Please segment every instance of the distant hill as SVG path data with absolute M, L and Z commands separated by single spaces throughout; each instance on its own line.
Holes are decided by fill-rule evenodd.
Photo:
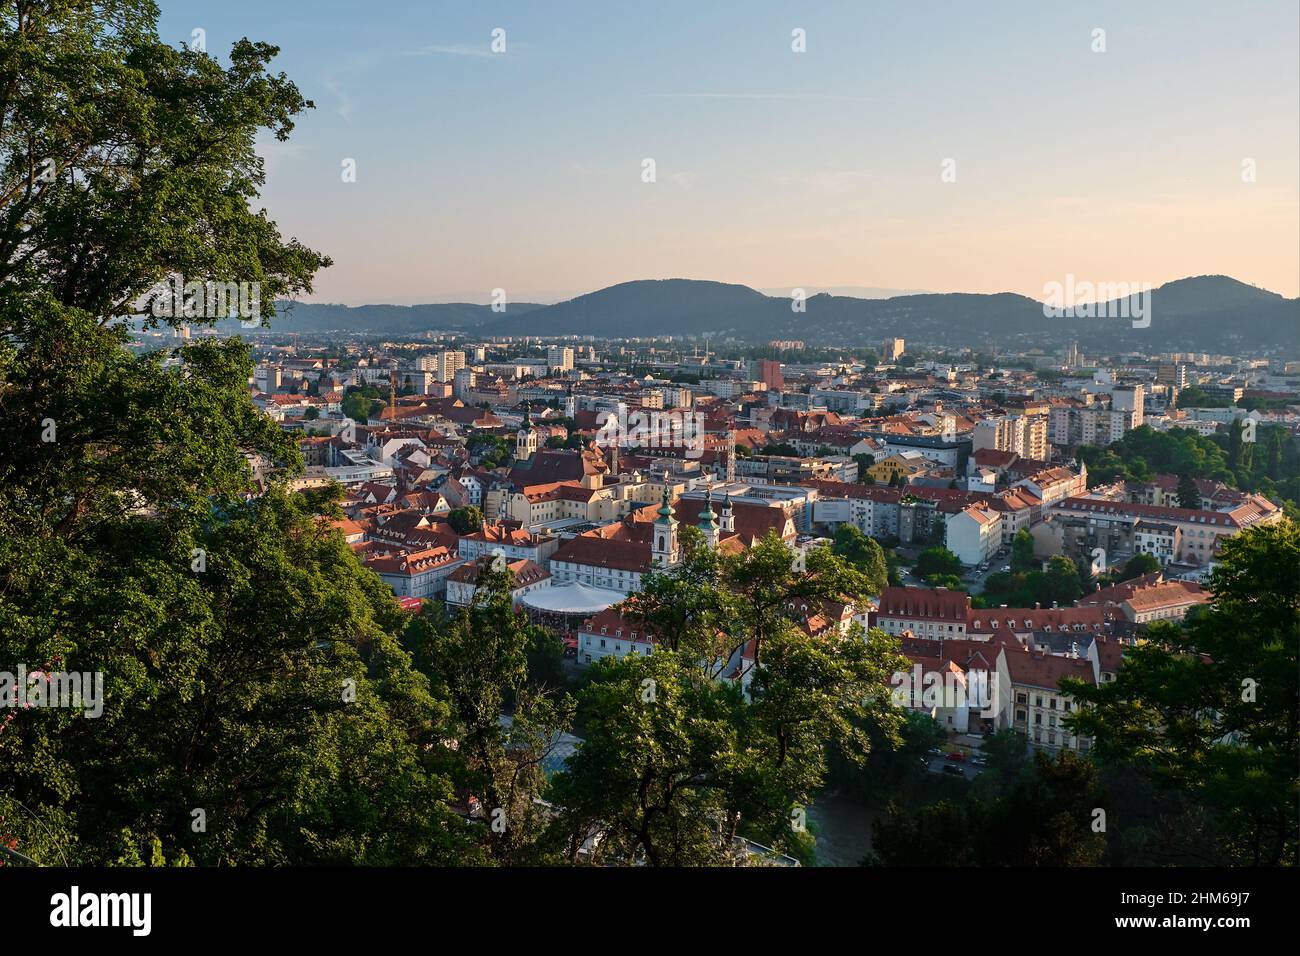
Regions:
M 688 279 L 640 280 L 623 283 L 552 305 L 510 303 L 505 313 L 492 312 L 489 306 L 463 303 L 406 306 L 384 305 L 348 306 L 290 302 L 272 323 L 275 330 L 311 332 L 347 331 L 406 336 L 437 329 L 488 335 L 647 337 L 659 335 L 695 335 L 755 342 L 795 338 L 812 344 L 874 345 L 887 336 L 901 336 L 915 344 L 991 347 L 1029 344 L 1052 348 L 1077 340 L 1085 350 L 1202 351 L 1250 352 L 1273 349 L 1300 352 L 1300 302 L 1220 275 L 1186 278 L 1167 283 L 1151 292 L 1151 324 L 1137 329 L 1125 318 L 1047 317 L 1041 302 L 1019 294 L 923 293 L 876 299 L 821 293 L 807 298 L 804 312 L 793 312 L 788 296 L 769 296 L 743 285 Z M 1116 315 L 1113 303 L 1106 312 Z
M 346 305 L 294 301 L 277 303 L 277 314 L 271 325 L 276 331 L 301 332 L 355 331 L 388 334 L 413 334 L 433 330 L 472 330 L 492 321 L 523 314 L 543 307 L 532 303 L 508 303 L 504 313 L 493 312 L 490 306 L 467 303 L 430 304 L 407 306 L 378 304 L 350 307 Z
M 695 334 L 730 332 L 739 336 L 755 317 L 772 312 L 778 301 L 746 286 L 699 280 L 667 279 L 626 282 L 543 308 L 524 316 L 508 316 L 490 324 L 485 330 L 492 334 L 513 335 L 612 335 L 616 337 Z
M 759 342 L 777 338 L 799 338 L 811 344 L 875 344 L 886 335 L 899 335 L 918 343 L 982 346 L 1006 345 L 1009 336 L 1054 347 L 1076 340 L 1085 348 L 1161 350 L 1236 350 L 1244 347 L 1300 349 L 1300 303 L 1221 275 L 1176 280 L 1151 291 L 1151 325 L 1137 329 L 1125 318 L 1046 317 L 1042 302 L 1017 294 L 932 293 L 871 299 L 821 294 L 806 299 L 804 312 L 794 312 L 789 297 L 769 297 L 745 286 L 684 279 L 628 282 L 518 316 L 500 317 L 481 329 L 488 334 L 635 336 L 705 334 Z M 1105 311 L 1117 317 L 1119 310 L 1112 305 Z
M 863 299 L 882 299 L 908 295 L 928 294 L 930 290 L 912 289 L 899 289 L 861 286 L 842 286 L 830 287 L 803 285 L 798 287 L 803 288 L 807 296 L 822 294 Z M 774 297 L 788 297 L 795 286 L 789 287 L 765 288 L 758 290 L 766 295 Z

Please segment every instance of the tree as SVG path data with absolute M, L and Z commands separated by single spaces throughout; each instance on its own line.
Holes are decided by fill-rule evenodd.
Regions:
M 1040 563 L 1034 556 L 1034 541 L 1028 529 L 1022 527 L 1014 536 L 1012 540 L 1011 560 L 1010 565 L 1012 572 L 1029 572 L 1040 568 Z
M 574 714 L 569 696 L 530 680 L 529 656 L 538 653 L 556 658 L 562 652 L 557 638 L 515 612 L 512 601 L 513 573 L 499 570 L 481 567 L 472 603 L 450 618 L 426 613 L 413 621 L 405 639 L 421 672 L 427 675 L 436 696 L 449 704 L 449 732 L 457 742 L 446 758 L 448 772 L 482 802 L 484 819 L 481 835 L 491 859 L 502 865 L 543 862 L 545 849 L 538 845 L 548 820 L 537 801 L 545 786 L 544 766 Z
M 0 12 L 0 90 L 0 160 L 4 161 L 0 219 L 0 284 L 39 284 L 56 291 L 62 304 L 84 309 L 102 324 L 128 314 L 157 325 L 148 292 L 170 275 L 197 282 L 257 282 L 262 320 L 272 317 L 276 301 L 310 291 L 312 274 L 330 261 L 295 241 L 282 241 L 274 222 L 252 208 L 265 176 L 254 146 L 259 128 L 284 141 L 293 128 L 295 115 L 312 106 L 288 79 L 265 69 L 277 48 L 243 39 L 233 45 L 226 69 L 205 52 L 163 44 L 157 37 L 154 6 L 141 0 L 117 0 L 86 11 L 73 4 L 7 3 Z M 172 321 L 213 320 L 209 314 Z
M 960 576 L 963 569 L 960 559 L 945 547 L 937 547 L 926 548 L 919 553 L 914 572 L 924 579 L 928 579 L 933 575 L 949 575 Z
M 344 416 L 360 423 L 366 423 L 371 418 L 377 416 L 384 406 L 383 402 L 378 399 L 378 391 L 372 387 L 358 388 L 353 387 L 346 390 L 341 406 L 341 410 Z
M 861 483 L 868 477 L 867 472 L 875 463 L 875 459 L 874 455 L 867 453 L 860 453 L 852 457 L 857 466 L 857 481 Z
M 449 810 L 452 782 L 432 766 L 447 714 L 395 639 L 405 620 L 390 594 L 324 519 L 339 515 L 328 493 L 290 494 L 281 482 L 302 468 L 295 445 L 248 398 L 252 361 L 238 340 L 197 342 L 164 354 L 128 353 L 128 316 L 147 325 L 213 322 L 225 313 L 154 315 L 147 293 L 169 276 L 191 284 L 190 307 L 205 283 L 256 283 L 264 322 L 278 301 L 306 291 L 326 258 L 281 235 L 264 212 L 253 210 L 263 171 L 253 145 L 260 129 L 283 140 L 306 103 L 290 81 L 265 69 L 276 49 L 242 39 L 225 67 L 204 53 L 159 42 L 152 3 L 116 0 L 102 4 L 0 3 L 0 404 L 0 661 L 103 677 L 99 717 L 62 707 L 6 712 L 0 723 L 0 830 L 38 863 L 377 864 L 448 863 L 466 858 L 462 829 Z M 250 454 L 273 464 L 268 489 L 254 499 Z
M 1145 553 L 1139 553 L 1133 555 L 1125 564 L 1120 572 L 1119 581 L 1128 580 L 1162 570 L 1159 560 L 1152 555 Z
M 467 443 L 467 450 L 482 468 L 490 470 L 507 465 L 511 462 L 512 458 L 511 448 L 508 442 L 501 436 L 489 434 L 476 434 Z
M 482 529 L 484 521 L 483 512 L 477 507 L 472 505 L 453 509 L 447 514 L 447 522 L 457 534 L 468 535 L 476 533 Z
M 1294 865 L 1297 851 L 1296 795 L 1300 748 L 1300 684 L 1296 634 L 1300 626 L 1300 532 L 1290 520 L 1277 524 L 1252 528 L 1222 543 L 1222 564 L 1212 573 L 1208 589 L 1214 596 L 1209 608 L 1182 625 L 1161 621 L 1148 628 L 1145 641 L 1129 649 L 1115 681 L 1092 687 L 1072 682 L 1069 689 L 1084 706 L 1066 723 L 1094 740 L 1094 753 L 1108 765 L 1132 765 L 1162 789 L 1186 793 L 1213 816 L 1215 846 L 1222 859 L 1238 864 Z
M 1182 508 L 1199 510 L 1201 506 L 1201 498 L 1196 481 L 1190 472 L 1184 472 L 1180 478 L 1177 488 L 1178 507 Z
M 968 795 L 962 801 L 946 800 L 912 809 L 893 802 L 874 827 L 873 854 L 866 862 L 878 865 L 915 865 L 919 859 L 929 865 L 968 866 L 1087 866 L 1102 863 L 1105 853 L 1104 837 L 1093 829 L 1095 809 L 1104 805 L 1096 768 L 1090 762 L 1064 750 L 1054 760 L 1040 751 L 1005 793 L 986 801 Z
M 866 586 L 871 594 L 880 594 L 888 583 L 888 568 L 884 552 L 880 545 L 854 525 L 844 523 L 837 529 L 834 538 L 833 551 L 863 573 L 866 579 Z
M 1049 559 L 1043 578 L 1043 603 L 1060 606 L 1069 606 L 1083 594 L 1078 569 L 1070 559 L 1062 556 L 1055 556 Z
M 737 751 L 735 711 L 741 706 L 737 689 L 701 677 L 673 652 L 599 661 L 579 700 L 589 728 L 583 744 L 556 780 L 553 797 L 565 809 L 555 830 L 568 860 L 573 863 L 588 836 L 597 836 L 591 847 L 592 862 L 623 864 L 641 861 L 653 866 L 719 865 L 730 858 L 730 844 L 719 838 L 726 812 L 725 765 L 718 757 Z
M 608 862 L 716 861 L 729 857 L 734 837 L 742 833 L 772 847 L 803 850 L 808 845 L 795 811 L 808 804 L 824 780 L 831 751 L 861 767 L 875 738 L 897 743 L 902 717 L 889 701 L 892 674 L 904 666 L 893 639 L 879 631 L 833 630 L 813 636 L 798 625 L 814 610 L 834 602 L 862 603 L 867 595 L 865 577 L 827 548 L 809 550 L 800 571 L 790 548 L 772 534 L 741 555 L 717 554 L 687 531 L 684 560 L 678 566 L 648 575 L 640 592 L 624 606 L 624 615 L 656 638 L 654 654 L 603 663 L 580 702 L 588 740 L 556 781 L 555 800 L 566 808 L 561 827 L 570 853 L 597 830 Z
M 987 759 L 989 770 L 1000 778 L 1004 785 L 1011 785 L 1030 764 L 1028 744 L 1026 737 L 1014 729 L 1005 728 L 985 738 L 981 748 Z

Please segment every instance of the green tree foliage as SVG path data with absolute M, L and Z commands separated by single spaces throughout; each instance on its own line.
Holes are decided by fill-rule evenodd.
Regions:
M 1055 556 L 1048 561 L 1046 570 L 1036 570 L 1028 572 L 996 572 L 986 577 L 982 594 L 972 600 L 976 607 L 996 607 L 1000 605 L 1023 608 L 1038 606 L 1049 607 L 1054 603 L 1060 606 L 1069 606 L 1084 593 L 1080 571 L 1071 560 L 1062 556 Z
M 1187 429 L 1171 429 L 1162 433 L 1144 425 L 1127 432 L 1119 441 L 1102 448 L 1082 445 L 1078 450 L 1080 458 L 1088 465 L 1090 483 L 1103 484 L 1120 479 L 1145 480 L 1154 474 L 1190 474 L 1196 477 L 1227 481 L 1233 480 L 1223 450 L 1214 440 Z
M 731 858 L 733 837 L 744 834 L 776 848 L 806 848 L 797 810 L 808 804 L 824 780 L 831 750 L 860 766 L 869 752 L 873 735 L 896 744 L 902 716 L 888 701 L 892 675 L 906 663 L 895 652 L 896 642 L 879 631 L 832 631 L 812 636 L 799 624 L 811 612 L 834 603 L 861 603 L 868 593 L 864 576 L 826 548 L 810 550 L 800 571 L 792 551 L 773 534 L 740 556 L 717 555 L 688 533 L 686 557 L 680 566 L 649 575 L 626 613 L 659 639 L 654 654 L 601 663 L 579 701 L 585 716 L 586 742 L 556 781 L 556 800 L 566 808 L 561 825 L 570 856 L 593 833 L 600 835 L 598 857 L 606 862 L 725 862 Z
M 960 576 L 963 569 L 960 559 L 945 547 L 937 546 L 920 551 L 915 568 L 915 572 L 924 579 L 929 580 L 932 575 L 947 575 Z
M 1225 397 L 1213 397 L 1199 388 L 1192 386 L 1180 390 L 1177 404 L 1178 408 L 1198 408 L 1229 407 L 1230 401 Z
M 1162 788 L 1186 792 L 1212 813 L 1220 854 L 1235 864 L 1295 864 L 1297 849 L 1297 769 L 1300 765 L 1300 661 L 1297 657 L 1297 634 L 1300 629 L 1300 532 L 1290 521 L 1251 529 L 1223 543 L 1223 562 L 1214 572 L 1208 586 L 1214 597 L 1210 608 L 1183 626 L 1164 621 L 1148 629 L 1146 641 L 1130 649 L 1115 681 L 1093 687 L 1074 684 L 1070 689 L 1086 706 L 1071 719 L 1076 731 L 1094 738 L 1095 754 L 1106 762 L 1133 765 Z
M 1041 603 L 1069 606 L 1084 593 L 1078 570 L 1071 560 L 1062 556 L 1051 557 L 1044 572 Z
M 1010 728 L 1005 728 L 985 738 L 980 750 L 987 758 L 988 770 L 1002 781 L 1004 786 L 1010 785 L 1029 767 L 1030 759 L 1027 740 L 1024 735 Z
M 1282 502 L 1294 511 L 1300 503 L 1300 441 L 1281 425 L 1258 424 L 1255 429 L 1255 442 L 1246 442 L 1243 420 L 1238 418 L 1228 430 L 1212 436 L 1202 436 L 1188 429 L 1172 429 L 1162 433 L 1143 426 L 1126 433 L 1121 440 L 1104 448 L 1081 446 L 1077 454 L 1088 465 L 1090 484 L 1105 484 L 1119 479 L 1145 481 L 1157 473 L 1183 475 L 1222 482 L 1229 486 L 1260 493 Z
M 1012 572 L 1025 573 L 1041 568 L 1041 563 L 1034 555 L 1034 544 L 1032 536 L 1027 528 L 1021 528 L 1012 539 L 1012 545 L 1010 567 Z
M 865 534 L 856 526 L 845 523 L 837 529 L 834 538 L 833 551 L 862 573 L 866 580 L 866 586 L 871 594 L 880 594 L 888 583 L 888 567 L 884 551 L 876 541 Z
M 458 534 L 467 535 L 480 531 L 483 527 L 484 517 L 481 510 L 475 506 L 468 506 L 454 509 L 447 514 L 447 522 Z
M 297 114 L 310 105 L 290 81 L 265 69 L 277 48 L 241 39 L 230 50 L 228 67 L 206 53 L 160 43 L 156 31 L 157 8 L 143 0 L 116 0 L 91 7 L 65 0 L 41 4 L 11 1 L 0 7 L 0 161 L 3 165 L 0 219 L 0 283 L 34 284 L 55 290 L 61 304 L 82 309 L 102 322 L 131 313 L 155 321 L 141 298 L 158 282 L 176 274 L 188 281 L 259 282 L 263 318 L 269 318 L 276 300 L 310 290 L 311 275 L 329 261 L 293 240 L 285 242 L 266 213 L 252 210 L 264 180 L 263 164 L 253 148 L 259 129 L 286 140 Z
M 0 671 L 41 668 L 103 675 L 102 715 L 64 708 L 7 709 L 0 721 L 0 833 L 39 863 L 421 863 L 459 860 L 462 830 L 446 808 L 452 784 L 430 766 L 429 748 L 446 737 L 448 713 L 395 639 L 404 621 L 387 589 L 318 516 L 336 511 L 326 495 L 289 495 L 276 483 L 256 499 L 247 456 L 259 455 L 291 473 L 302 465 L 292 442 L 248 400 L 252 361 L 239 341 L 196 343 L 166 356 L 128 354 L 122 315 L 156 321 L 143 297 L 159 280 L 258 282 L 264 320 L 277 299 L 310 290 L 312 274 L 329 260 L 281 235 L 265 213 L 251 208 L 264 177 L 253 143 L 260 129 L 284 139 L 305 102 L 291 82 L 266 70 L 275 48 L 239 40 L 223 67 L 213 56 L 159 42 L 151 2 L 112 0 L 101 4 L 0 2 L 0 478 Z
M 1148 574 L 1159 571 L 1161 567 L 1159 560 L 1152 555 L 1144 553 L 1139 553 L 1134 555 L 1124 564 L 1118 575 L 1118 581 L 1128 580 Z
M 379 390 L 371 385 L 362 387 L 350 387 L 346 390 L 341 406 L 342 415 L 364 425 L 373 417 L 377 417 L 385 406 L 385 402 L 381 400 Z
M 467 443 L 467 449 L 471 455 L 481 467 L 490 470 L 509 465 L 513 458 L 511 444 L 504 438 L 497 435 L 482 433 L 472 436 Z
M 894 803 L 876 824 L 873 838 L 874 854 L 868 862 L 886 865 L 969 866 L 1085 866 L 1101 864 L 1105 855 L 1105 837 L 1093 830 L 1095 808 L 1104 808 L 1096 767 L 1088 761 L 1064 750 L 1055 760 L 1039 751 L 1030 769 L 1023 771 L 1005 794 L 991 800 L 941 801 L 913 809 Z
M 515 612 L 512 602 L 513 573 L 493 570 L 490 566 L 480 571 L 472 604 L 450 618 L 427 613 L 413 621 L 405 638 L 421 671 L 428 676 L 438 699 L 449 702 L 450 730 L 458 744 L 446 758 L 447 770 L 466 793 L 479 799 L 485 815 L 479 834 L 490 858 L 500 864 L 538 863 L 544 858 L 537 842 L 546 825 L 545 811 L 536 802 L 545 788 L 545 763 L 574 714 L 569 696 L 530 680 L 529 655 L 559 657 L 562 650 L 556 637 Z

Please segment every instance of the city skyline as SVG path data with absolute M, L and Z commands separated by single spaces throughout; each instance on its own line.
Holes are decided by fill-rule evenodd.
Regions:
M 1006 3 L 991 11 L 950 4 L 888 12 L 835 3 L 803 11 L 747 4 L 744 15 L 671 3 L 635 15 L 580 3 L 564 18 L 510 5 L 395 4 L 381 12 L 336 2 L 320 3 L 313 18 L 239 1 L 216 6 L 195 2 L 168 3 L 159 30 L 167 43 L 202 41 L 221 60 L 245 33 L 282 47 L 274 66 L 292 75 L 317 108 L 299 117 L 290 143 L 259 139 L 268 174 L 263 201 L 283 230 L 335 259 L 317 279 L 315 300 L 349 304 L 487 301 L 498 287 L 513 301 L 553 302 L 633 279 L 679 277 L 737 283 L 757 288 L 861 286 L 1042 296 L 1044 286 L 1072 274 L 1088 281 L 1163 283 L 1188 276 L 1221 273 L 1293 298 L 1300 293 L 1298 67 L 1294 43 L 1297 9 L 1288 3 L 1255 5 L 1247 16 L 1210 4 L 1093 5 L 1077 12 Z M 642 181 L 645 159 L 655 161 L 655 182 Z M 342 181 L 346 160 L 355 161 L 355 182 Z

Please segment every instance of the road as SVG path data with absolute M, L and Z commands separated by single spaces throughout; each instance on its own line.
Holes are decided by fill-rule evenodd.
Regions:
M 962 775 L 969 781 L 974 779 L 983 768 L 972 764 L 968 761 L 962 762 L 950 761 L 943 757 L 930 757 L 927 770 L 932 773 L 943 774 L 943 766 L 956 766 L 962 771 Z

